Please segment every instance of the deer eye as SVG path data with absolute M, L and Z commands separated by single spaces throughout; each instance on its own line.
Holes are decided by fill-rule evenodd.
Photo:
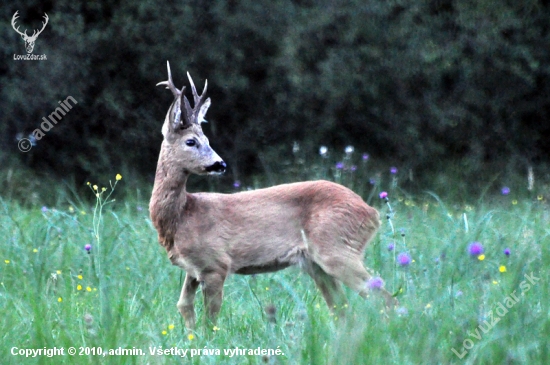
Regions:
M 189 139 L 185 141 L 185 144 L 190 147 L 196 146 L 196 141 L 193 139 Z

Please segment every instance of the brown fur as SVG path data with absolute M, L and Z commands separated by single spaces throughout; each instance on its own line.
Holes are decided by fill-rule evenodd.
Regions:
M 164 246 L 172 263 L 186 271 L 186 277 L 177 307 L 185 319 L 187 328 L 195 328 L 195 316 L 193 302 L 197 288 L 201 282 L 209 319 L 215 320 L 221 306 L 224 280 L 232 273 L 247 274 L 276 271 L 292 265 L 300 265 L 315 281 L 331 310 L 344 301 L 339 283 L 342 282 L 363 296 L 367 297 L 370 276 L 363 264 L 364 249 L 380 225 L 379 214 L 356 194 L 343 186 L 327 181 L 314 181 L 281 185 L 269 188 L 232 194 L 202 193 L 189 194 L 186 190 L 186 181 L 191 173 L 205 174 L 206 168 L 221 159 L 210 148 L 199 124 L 190 123 L 192 128 L 178 129 L 172 125 L 168 114 L 163 131 L 165 139 L 161 149 L 150 206 L 151 219 L 157 230 L 160 244 Z M 388 306 L 396 305 L 396 300 L 383 288 L 380 292 Z M 191 137 L 199 141 L 202 147 L 194 149 L 184 145 Z M 174 90 L 176 98 L 181 95 Z

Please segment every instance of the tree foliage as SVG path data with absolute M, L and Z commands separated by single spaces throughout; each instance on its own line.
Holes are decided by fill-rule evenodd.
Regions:
M 76 3 L 62 0 L 3 3 L 0 7 L 3 20 L 0 31 L 3 41 L 0 51 L 4 61 L 0 66 L 1 160 L 13 156 L 35 170 L 82 176 L 107 172 L 121 165 L 150 176 L 154 172 L 161 139 L 160 129 L 172 96 L 154 85 L 166 78 L 166 60 L 170 60 L 176 86 L 184 84 L 186 71 L 190 71 L 200 88 L 207 77 L 213 105 L 207 117 L 212 144 L 230 165 L 235 176 L 259 171 L 261 158 L 276 160 L 289 154 L 294 140 L 313 152 L 321 145 L 340 147 L 350 144 L 379 158 L 403 163 L 414 169 L 434 170 L 450 162 L 460 161 L 466 172 L 480 172 L 488 163 L 502 165 L 510 161 L 547 162 L 550 142 L 550 87 L 549 6 L 546 0 L 511 1 L 463 0 L 376 1 L 370 0 L 322 1 L 243 1 L 122 2 L 113 0 Z M 18 9 L 23 27 L 37 28 L 45 11 L 51 20 L 37 41 L 34 54 L 47 54 L 47 61 L 15 61 L 12 54 L 25 54 L 22 39 L 12 30 L 9 20 Z M 26 154 L 18 152 L 16 138 L 31 133 L 69 95 L 79 103 Z

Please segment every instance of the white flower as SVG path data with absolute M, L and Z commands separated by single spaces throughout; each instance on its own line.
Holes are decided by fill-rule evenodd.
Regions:
M 352 154 L 354 151 L 354 147 L 350 145 L 348 145 L 345 149 L 345 153 L 348 155 Z
M 323 157 L 325 157 L 328 151 L 328 148 L 325 146 L 321 146 L 319 149 L 319 154 Z

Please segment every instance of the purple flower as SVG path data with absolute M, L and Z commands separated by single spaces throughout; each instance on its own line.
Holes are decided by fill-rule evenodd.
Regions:
M 46 206 L 43 206 L 41 209 L 42 212 L 45 213 L 49 210 L 48 209 Z
M 404 266 L 408 266 L 411 262 L 411 258 L 409 254 L 407 253 L 400 253 L 397 257 L 397 261 L 399 265 Z
M 381 289 L 384 285 L 384 280 L 379 277 L 374 277 L 370 279 L 369 279 L 367 283 L 368 288 L 373 290 L 377 289 Z
M 142 211 L 144 209 L 140 206 L 138 206 L 135 208 L 139 211 Z
M 398 171 L 399 170 L 395 167 L 391 167 L 390 169 L 390 173 L 392 174 L 396 174 Z
M 356 165 L 352 165 L 350 168 L 350 172 L 351 171 L 353 172 L 357 170 L 357 166 Z
M 92 247 L 91 244 L 86 244 L 84 247 L 85 250 L 89 253 L 90 253 Z
M 476 257 L 482 254 L 483 254 L 484 250 L 483 245 L 479 242 L 476 241 L 471 243 L 468 248 L 468 251 L 471 256 L 476 256 Z
M 511 252 L 509 248 L 507 248 L 504 250 L 504 254 L 507 256 L 509 256 Z
M 389 194 L 385 191 L 384 191 L 380 193 L 379 196 L 382 199 L 387 199 L 388 195 Z
M 362 160 L 364 161 L 368 161 L 370 156 L 368 155 L 370 154 L 364 153 L 362 156 Z
M 390 251 L 390 252 L 394 250 L 395 246 L 396 245 L 392 242 L 390 243 L 389 243 L 387 247 L 388 251 Z
M 372 185 L 375 185 L 376 184 L 376 180 L 374 178 L 370 178 L 372 179 L 369 179 L 369 183 Z
M 505 186 L 505 188 L 504 186 L 501 190 L 502 195 L 508 195 L 510 192 L 510 188 Z
M 233 184 L 234 188 L 239 188 L 241 185 L 240 181 L 238 180 L 236 180 Z
M 344 166 L 343 162 L 338 162 L 338 164 L 337 162 L 335 166 L 336 168 L 337 169 L 343 169 L 344 167 Z

